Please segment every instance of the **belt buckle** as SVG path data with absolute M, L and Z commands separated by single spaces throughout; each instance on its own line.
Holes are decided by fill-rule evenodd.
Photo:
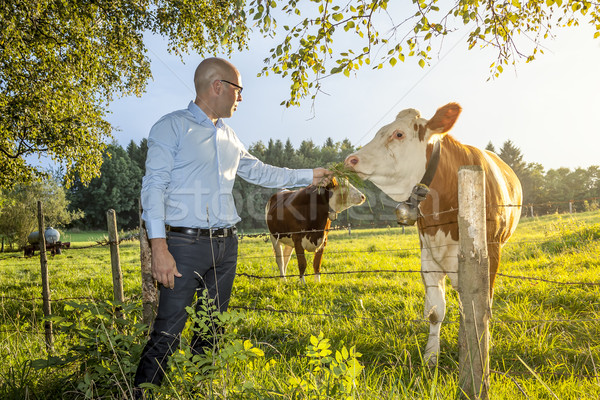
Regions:
M 226 229 L 224 228 L 209 228 L 210 236 L 219 238 L 222 237 L 226 237 L 227 235 Z
M 212 237 L 220 237 L 224 238 L 226 237 L 233 236 L 235 233 L 235 229 L 234 227 L 230 227 L 228 228 L 217 228 L 215 229 L 209 228 L 210 233 Z

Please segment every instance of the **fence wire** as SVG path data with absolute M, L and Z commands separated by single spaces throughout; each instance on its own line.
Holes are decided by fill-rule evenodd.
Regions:
M 404 319 L 391 317 L 387 318 L 319 312 L 307 312 L 279 309 L 272 307 L 251 307 L 232 304 L 230 309 L 261 313 L 267 313 L 283 315 L 323 318 L 330 318 L 404 324 L 427 325 L 431 322 L 427 319 Z M 571 319 L 554 319 L 504 320 L 492 318 L 489 326 L 496 324 L 562 324 L 573 325 L 585 323 L 600 323 L 600 319 L 589 318 Z M 418 269 L 371 269 L 369 270 L 335 271 L 320 272 L 320 275 L 354 275 L 377 274 L 402 274 L 445 273 L 445 271 L 422 271 Z M 509 279 L 544 282 L 552 285 L 587 286 L 595 287 L 600 286 L 600 282 L 557 281 L 552 279 L 497 273 L 497 276 Z M 394 249 L 376 250 L 329 251 L 327 255 L 335 255 L 369 253 L 398 253 L 405 254 L 421 251 L 420 246 Z M 114 242 L 107 239 L 97 242 L 93 245 L 69 248 L 69 250 L 80 250 L 111 245 L 138 239 L 138 235 L 131 234 Z M 265 280 L 280 279 L 285 278 L 279 275 L 260 275 L 241 272 L 236 276 L 252 279 Z M 551 376 L 581 377 L 591 379 L 600 379 L 598 375 L 560 373 L 552 372 L 535 372 L 539 374 Z M 41 301 L 42 297 L 23 298 L 1 295 L 0 302 L 15 301 L 23 303 Z M 96 302 L 103 302 L 93 297 L 66 297 L 51 300 L 54 302 L 61 302 L 81 300 Z M 266 242 L 271 235 L 268 231 L 251 234 L 239 234 L 240 239 L 251 238 L 264 238 Z M 526 244 L 534 244 L 547 243 L 549 239 L 512 241 L 506 245 L 515 246 Z M 258 259 L 272 259 L 274 255 L 245 256 L 241 253 L 238 260 Z M 28 332 L 41 335 L 45 332 L 32 332 L 28 330 L 0 330 L 0 334 L 8 334 Z M 351 230 L 351 225 L 330 227 L 320 232 Z M 456 213 L 458 209 L 450 209 L 445 211 L 436 212 L 427 216 L 436 217 L 448 213 Z M 511 371 L 502 372 L 491 370 L 491 372 L 511 378 L 515 373 Z M 491 206 L 499 208 L 514 207 L 522 208 L 524 206 L 508 204 Z M 290 234 L 319 232 L 319 230 L 281 233 L 281 235 Z M 444 324 L 459 324 L 459 321 L 444 321 Z M 568 204 L 574 201 L 556 202 L 556 204 Z M 300 277 L 300 275 L 287 275 L 287 278 Z M 317 274 L 303 274 L 308 277 Z M 519 375 L 528 374 L 522 371 Z M 595 201 L 599 198 L 587 199 Z M 533 205 L 523 205 L 530 208 Z M 543 204 L 546 208 L 548 203 Z M 447 247 L 443 245 L 438 247 Z

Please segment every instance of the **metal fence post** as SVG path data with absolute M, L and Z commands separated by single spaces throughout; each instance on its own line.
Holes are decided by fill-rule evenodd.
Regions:
M 459 382 L 462 398 L 473 399 L 489 399 L 489 319 L 491 315 L 491 309 L 489 293 L 489 265 L 486 236 L 485 179 L 484 171 L 478 166 L 466 166 L 460 168 L 458 174 L 458 218 L 460 247 L 458 268 L 459 296 L 461 312 L 459 332 Z

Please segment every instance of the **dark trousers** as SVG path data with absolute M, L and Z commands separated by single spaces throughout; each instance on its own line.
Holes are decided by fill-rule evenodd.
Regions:
M 178 347 L 182 331 L 188 318 L 185 308 L 192 305 L 194 296 L 198 295 L 196 309 L 200 309 L 206 300 L 203 296 L 204 289 L 208 289 L 208 297 L 214 300 L 215 309 L 222 313 L 227 310 L 236 270 L 237 261 L 238 239 L 236 235 L 223 238 L 210 238 L 206 236 L 191 236 L 174 232 L 168 232 L 167 237 L 168 247 L 176 262 L 177 269 L 183 276 L 175 279 L 174 290 L 161 286 L 157 313 L 149 340 L 144 349 L 136 373 L 134 383 L 136 387 L 145 382 L 160 385 L 167 367 L 168 358 Z M 204 348 L 213 346 L 213 334 L 202 337 L 195 334 L 192 340 L 193 350 L 202 355 Z

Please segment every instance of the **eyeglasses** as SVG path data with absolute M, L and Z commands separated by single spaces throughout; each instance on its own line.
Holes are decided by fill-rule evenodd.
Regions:
M 241 94 L 244 88 L 236 84 L 226 80 L 221 79 L 220 82 L 224 82 L 238 89 L 239 89 L 238 95 L 239 94 Z

